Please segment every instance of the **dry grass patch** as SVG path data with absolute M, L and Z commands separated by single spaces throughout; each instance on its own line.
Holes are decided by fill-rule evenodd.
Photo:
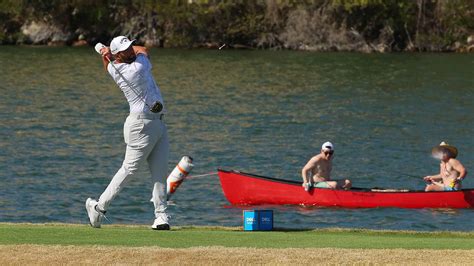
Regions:
M 170 265 L 203 264 L 224 265 L 247 264 L 278 264 L 282 265 L 295 264 L 422 264 L 438 265 L 457 264 L 471 264 L 474 260 L 474 252 L 470 250 L 416 250 L 394 249 L 339 249 L 335 248 L 273 249 L 208 247 L 183 248 L 175 249 L 152 247 L 144 247 L 66 246 L 29 245 L 2 245 L 0 249 L 0 265 L 46 264 L 50 265 L 77 264 L 165 264 Z

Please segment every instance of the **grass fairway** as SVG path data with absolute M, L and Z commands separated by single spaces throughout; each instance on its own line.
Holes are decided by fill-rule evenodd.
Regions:
M 237 228 L 211 227 L 176 227 L 170 231 L 159 232 L 150 230 L 147 226 L 105 226 L 101 229 L 93 229 L 85 225 L 53 224 L 0 224 L 0 264 L 68 264 L 87 263 L 114 264 L 118 263 L 147 264 L 263 264 L 307 264 L 322 263 L 326 264 L 355 263 L 411 264 L 415 263 L 444 264 L 468 264 L 474 262 L 474 233 L 453 233 L 445 232 L 427 233 L 361 230 L 330 229 L 298 231 L 244 232 Z
M 100 229 L 94 229 L 84 225 L 50 224 L 39 225 L 35 224 L 0 224 L 0 244 L 4 245 L 21 244 L 72 245 L 95 245 L 136 247 L 151 246 L 156 246 L 168 248 L 183 248 L 208 246 L 235 247 L 271 248 L 354 248 L 385 249 L 389 248 L 416 249 L 474 249 L 474 233 L 424 233 L 384 231 L 329 229 L 302 231 L 244 232 L 236 228 L 184 227 L 162 232 L 153 231 L 145 226 L 105 226 Z

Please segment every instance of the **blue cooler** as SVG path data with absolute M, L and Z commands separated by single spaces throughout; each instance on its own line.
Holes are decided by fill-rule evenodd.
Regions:
M 273 211 L 271 210 L 244 210 L 243 213 L 243 227 L 244 231 L 269 231 L 273 230 Z

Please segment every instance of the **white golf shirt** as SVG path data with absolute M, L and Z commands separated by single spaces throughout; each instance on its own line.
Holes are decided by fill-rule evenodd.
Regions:
M 130 64 L 124 63 L 110 63 L 107 67 L 109 73 L 123 92 L 130 106 L 130 113 L 151 113 L 148 106 L 145 105 L 144 100 L 151 107 L 156 101 L 160 101 L 164 105 L 163 99 L 160 90 L 153 77 L 151 72 L 152 66 L 147 56 L 143 54 L 138 54 L 135 61 Z M 114 64 L 115 68 L 110 64 Z

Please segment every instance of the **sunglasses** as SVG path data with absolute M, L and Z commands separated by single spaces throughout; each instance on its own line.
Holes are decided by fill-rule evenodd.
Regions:
M 332 150 L 330 151 L 325 151 L 323 152 L 327 155 L 330 154 L 330 155 L 334 154 L 334 151 Z

